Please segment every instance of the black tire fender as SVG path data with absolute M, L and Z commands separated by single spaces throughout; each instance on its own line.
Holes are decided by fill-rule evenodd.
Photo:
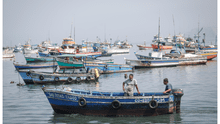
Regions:
M 155 99 L 154 101 L 154 96 L 153 94 L 152 99 L 149 103 L 149 107 L 152 109 L 156 109 L 158 107 L 158 103 Z
M 79 78 L 78 76 L 76 79 L 77 82 L 80 82 L 81 80 L 80 76 Z
M 86 106 L 87 102 L 86 102 L 85 98 L 81 97 L 78 101 L 79 106 L 83 107 Z
M 54 81 L 58 82 L 59 81 L 59 77 L 56 76 L 54 79 Z
M 87 81 L 90 81 L 91 79 L 90 75 L 89 77 L 88 75 L 86 78 Z
M 118 100 L 114 100 L 111 104 L 114 109 L 119 109 L 121 106 L 121 104 Z
M 42 80 L 44 80 L 44 76 L 43 75 L 39 75 L 39 79 Z
M 67 82 L 70 83 L 74 80 L 70 77 L 68 77 Z
M 25 75 L 30 76 L 31 74 L 31 72 L 29 71 L 25 73 L 27 74 Z

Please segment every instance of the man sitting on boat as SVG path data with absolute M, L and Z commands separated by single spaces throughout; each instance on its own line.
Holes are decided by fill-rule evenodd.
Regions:
M 133 96 L 133 92 L 134 86 L 136 87 L 138 94 L 140 94 L 137 84 L 137 83 L 136 79 L 133 79 L 133 74 L 131 74 L 129 75 L 129 79 L 127 79 L 127 80 L 123 82 L 123 91 L 126 93 L 123 95 L 128 96 Z M 126 83 L 126 90 L 124 87 Z
M 166 77 L 163 82 L 165 86 L 166 84 L 165 91 L 162 93 L 166 94 L 164 93 L 172 93 L 172 86 L 169 82 L 168 84 L 168 79 Z

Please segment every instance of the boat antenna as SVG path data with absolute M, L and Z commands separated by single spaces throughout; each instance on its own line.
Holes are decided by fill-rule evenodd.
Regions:
M 71 39 L 72 33 L 72 26 L 73 22 L 72 21 L 71 26 L 70 37 Z
M 173 20 L 174 32 L 174 40 L 176 44 L 176 51 L 177 49 L 176 36 L 175 31 L 175 27 L 174 16 L 172 14 Z

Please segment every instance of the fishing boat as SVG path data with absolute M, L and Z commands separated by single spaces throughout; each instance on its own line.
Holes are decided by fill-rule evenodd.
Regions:
M 106 45 L 108 46 L 101 47 L 100 46 L 99 51 L 104 52 L 106 52 L 108 54 L 118 54 L 129 53 L 130 49 L 128 48 L 123 48 L 118 46 L 114 46 Z
M 208 45 L 210 46 L 205 46 L 200 48 L 201 51 L 209 51 L 216 52 L 217 50 L 217 46 L 213 45 Z
M 57 89 L 55 88 L 50 88 L 43 86 L 42 89 L 54 111 L 61 114 L 78 114 L 96 116 L 150 116 L 154 116 L 166 114 L 170 114 L 175 112 L 178 113 L 180 112 L 181 97 L 183 96 L 183 89 L 173 89 L 171 94 L 167 94 L 152 92 L 146 92 L 138 94 L 139 93 L 134 93 L 133 96 L 125 96 L 123 92 L 107 92 L 93 91 L 74 89 L 69 88 L 71 87 Z
M 97 59 L 87 58 L 87 56 L 85 55 L 60 55 L 62 56 L 58 56 L 57 61 L 58 64 L 60 69 L 67 68 L 80 68 L 84 67 L 84 63 L 85 61 L 88 62 L 105 63 L 114 63 L 113 59 L 105 60 L 101 60 Z M 65 59 L 60 59 L 64 57 L 65 57 Z
M 207 58 L 207 60 L 211 60 L 217 57 L 217 51 L 208 51 L 206 50 L 202 51 L 204 50 L 199 50 L 199 51 L 195 49 L 186 49 L 186 51 L 185 49 L 186 53 L 191 53 L 197 55 L 202 55 L 202 56 Z
M 149 53 L 149 56 L 142 55 L 135 53 L 135 54 L 138 59 L 139 60 L 130 60 L 126 59 L 126 64 L 132 65 L 136 67 L 134 68 L 139 68 L 156 67 L 166 67 L 170 66 L 187 65 L 195 65 L 206 64 L 207 60 L 207 58 L 200 55 L 188 54 L 182 54 L 178 51 L 173 50 L 173 52 L 171 49 L 171 53 L 163 55 L 162 56 L 162 52 L 155 52 Z
M 32 62 L 51 62 L 56 61 L 56 59 L 51 57 L 25 57 L 25 58 L 27 62 L 27 63 Z
M 18 46 L 15 46 L 14 50 L 12 51 L 15 52 L 22 52 L 22 48 L 20 44 L 20 42 Z
M 122 64 L 105 63 L 89 62 L 85 61 L 84 63 L 84 67 L 87 69 L 90 68 L 88 69 L 92 69 L 96 68 L 100 70 L 100 73 L 110 73 L 125 72 L 129 72 L 133 70 L 133 66 Z
M 141 45 L 138 44 L 137 47 L 139 47 L 139 50 L 144 50 L 152 48 L 151 46 Z
M 196 53 L 197 55 L 201 55 L 208 58 L 207 59 L 207 60 L 211 60 L 217 57 L 217 52 L 205 51 L 201 52 L 203 51 Z
M 61 70 L 57 72 L 40 72 L 30 71 L 26 73 L 30 73 L 30 75 L 32 79 L 35 84 L 39 84 L 56 83 L 71 83 L 85 81 L 97 81 L 100 75 L 98 71 L 98 69 L 93 69 L 95 70 L 90 72 L 87 70 L 86 72 L 85 68 L 80 68 L 82 69 L 72 69 L 66 70 L 68 69 Z M 95 73 L 92 73 L 93 72 Z
M 178 65 L 179 65 L 179 60 L 174 59 L 170 59 L 166 58 L 168 59 L 162 58 L 164 59 L 145 59 L 133 60 L 125 59 L 126 63 L 127 64 L 135 67 L 136 68 L 146 68 L 161 67 L 174 67 Z
M 13 54 L 3 54 L 2 57 L 5 58 L 14 58 L 16 56 Z
M 156 44 L 151 44 L 151 45 L 153 49 L 157 49 L 163 50 L 172 49 L 174 47 L 172 46 L 166 46 L 159 44 L 160 45 Z M 160 48 L 158 48 L 158 47 L 159 47 Z
M 52 64 L 29 64 L 25 65 L 13 63 L 15 67 L 15 68 L 20 70 L 21 69 L 31 69 L 44 68 L 57 68 L 58 65 L 56 63 Z

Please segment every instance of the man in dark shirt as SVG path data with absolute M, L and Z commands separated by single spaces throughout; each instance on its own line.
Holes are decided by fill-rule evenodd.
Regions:
M 168 79 L 166 77 L 163 82 L 165 86 L 166 84 L 165 91 L 162 93 L 166 94 L 164 93 L 172 93 L 172 86 L 169 82 L 168 84 Z

